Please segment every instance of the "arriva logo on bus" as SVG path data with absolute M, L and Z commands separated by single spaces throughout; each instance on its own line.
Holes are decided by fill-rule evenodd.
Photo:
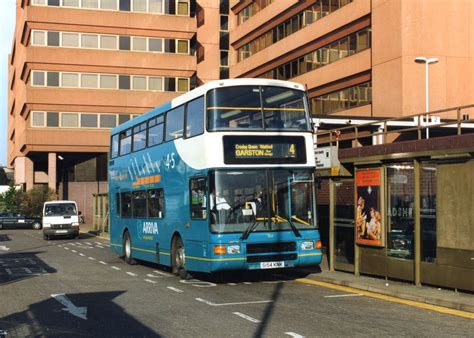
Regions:
M 144 222 L 143 224 L 143 228 L 142 233 L 145 234 L 150 234 L 155 235 L 159 234 L 157 222 Z

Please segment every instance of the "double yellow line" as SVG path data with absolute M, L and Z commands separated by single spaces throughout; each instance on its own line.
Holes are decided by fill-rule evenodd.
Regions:
M 380 294 L 367 291 L 344 286 L 336 285 L 325 282 L 318 281 L 306 278 L 295 279 L 297 282 L 319 286 L 345 292 L 363 295 L 369 297 L 386 301 L 393 302 L 423 309 L 435 311 L 440 313 L 453 315 L 462 317 L 470 319 L 474 319 L 474 313 L 469 312 L 460 310 L 452 309 L 440 306 L 409 300 L 401 299 L 396 297 L 385 295 Z

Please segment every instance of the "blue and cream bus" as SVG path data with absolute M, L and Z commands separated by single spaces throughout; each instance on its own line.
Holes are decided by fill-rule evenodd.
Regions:
M 173 272 L 184 276 L 187 271 L 212 272 L 223 270 L 263 269 L 318 265 L 322 259 L 320 236 L 317 227 L 315 208 L 314 172 L 315 164 L 312 133 L 304 87 L 299 84 L 283 81 L 260 79 L 230 79 L 210 82 L 113 129 L 111 135 L 109 170 L 110 246 L 130 264 L 135 259 L 153 262 L 171 267 Z

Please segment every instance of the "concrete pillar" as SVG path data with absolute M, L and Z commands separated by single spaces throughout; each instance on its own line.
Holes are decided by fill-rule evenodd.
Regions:
M 335 215 L 335 205 L 336 201 L 335 190 L 335 184 L 333 179 L 329 179 L 329 270 L 334 271 L 335 252 L 334 247 L 335 249 L 335 221 L 334 223 Z
M 26 189 L 27 191 L 33 189 L 34 183 L 34 165 L 32 160 L 27 157 L 25 157 L 25 177 Z
M 57 154 L 55 153 L 48 153 L 48 187 L 53 190 L 56 191 L 57 188 L 56 183 L 57 185 L 56 179 L 57 181 L 57 162 L 56 157 L 57 159 Z

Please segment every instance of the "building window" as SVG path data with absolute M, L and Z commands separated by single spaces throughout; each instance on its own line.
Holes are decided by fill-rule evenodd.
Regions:
M 128 90 L 130 89 L 130 76 L 128 75 L 119 75 L 119 89 L 123 89 Z
M 162 91 L 163 89 L 163 78 L 159 77 L 149 77 L 148 86 L 149 90 L 154 91 Z
M 105 89 L 117 89 L 117 75 L 109 75 L 101 74 L 100 77 L 100 88 Z
M 60 37 L 59 32 L 48 32 L 47 35 L 47 45 L 50 46 L 59 46 L 60 44 Z
M 82 8 L 92 9 L 96 9 L 99 8 L 98 4 L 98 0 L 82 0 Z
M 79 7 L 79 0 L 63 0 L 63 6 L 68 7 Z
M 147 90 L 147 80 L 145 76 L 133 76 L 132 79 L 132 89 L 135 90 L 143 90 L 143 91 Z
M 324 115 L 369 104 L 372 102 L 371 88 L 371 82 L 361 84 L 319 96 L 311 99 L 311 106 L 312 114 L 317 116 L 320 115 Z
M 107 49 L 116 50 L 117 48 L 117 36 L 100 35 L 100 48 L 103 49 Z
M 44 127 L 45 125 L 45 112 L 32 112 L 31 115 L 32 113 L 31 123 L 32 127 Z
M 178 7 L 177 14 L 180 15 L 189 15 L 189 0 L 178 0 Z
M 131 9 L 131 1 L 129 0 L 119 0 L 119 7 L 120 11 L 130 11 Z
M 32 43 L 33 45 L 42 46 L 46 45 L 46 33 L 43 31 L 33 31 L 32 34 Z
M 84 128 L 97 128 L 98 126 L 97 119 L 98 115 L 96 114 L 81 114 L 81 127 Z
M 228 15 L 221 15 L 220 18 L 220 30 L 223 31 L 228 31 Z
M 50 87 L 58 87 L 59 85 L 59 72 L 47 72 L 47 86 Z
M 131 45 L 130 42 L 130 37 L 128 36 L 120 36 L 119 39 L 119 49 L 122 50 L 130 50 Z
M 69 87 L 74 88 L 79 87 L 79 74 L 75 73 L 61 73 L 61 86 L 64 87 Z
M 100 114 L 100 128 L 113 128 L 117 126 L 117 116 L 114 114 Z
M 119 117 L 119 124 L 125 123 L 126 122 L 130 120 L 131 118 L 132 117 L 128 114 L 120 114 Z
M 94 48 L 92 49 L 98 48 L 98 35 L 94 34 L 81 34 L 81 47 L 86 48 Z
M 96 74 L 81 74 L 81 87 L 84 88 L 98 88 L 98 75 Z
M 46 126 L 49 127 L 59 127 L 59 113 L 57 112 L 47 112 L 46 121 Z
M 77 33 L 62 33 L 61 36 L 62 34 L 61 46 L 64 47 L 79 47 L 79 34 Z
M 265 8 L 273 2 L 273 0 L 255 0 L 248 6 L 238 13 L 237 18 L 237 24 L 241 24 L 246 21 L 252 16 L 256 14 Z M 227 4 L 227 9 L 228 7 L 228 1 L 226 0 Z M 222 7 L 222 1 L 221 3 L 221 9 Z M 228 9 L 227 12 L 228 14 Z
M 117 0 L 101 0 L 100 4 L 100 8 L 106 10 L 117 10 Z
M 178 87 L 178 91 L 181 92 L 185 92 L 189 91 L 189 79 L 185 78 L 179 78 L 177 79 Z
M 60 6 L 60 0 L 48 0 L 48 6 Z
M 177 46 L 178 44 L 177 52 L 183 54 L 189 54 L 189 41 L 187 40 L 177 40 Z
M 146 51 L 147 49 L 147 39 L 142 37 L 133 37 L 132 40 L 132 50 L 137 51 Z
M 163 1 L 165 0 L 149 0 L 149 12 L 152 13 L 156 13 L 160 14 L 163 13 Z
M 171 78 L 165 77 L 164 80 L 164 90 L 167 91 L 172 92 L 176 91 L 176 80 L 175 78 Z
M 75 128 L 79 127 L 79 114 L 77 113 L 61 113 L 61 127 L 70 128 Z
M 329 14 L 351 2 L 353 0 L 335 1 L 333 0 L 329 6 L 328 0 L 318 0 L 315 4 L 294 16 L 283 23 L 246 44 L 245 46 L 251 53 L 245 53 L 241 51 L 242 47 L 238 50 L 239 61 L 241 61 L 248 57 L 302 29 Z M 238 15 L 238 23 L 241 23 L 245 21 L 251 16 L 268 5 L 265 0 L 260 0 L 264 2 L 259 6 L 259 0 L 255 1 Z
M 135 12 L 147 12 L 147 2 L 143 0 L 132 0 L 132 10 Z
M 165 45 L 164 50 L 165 48 L 165 52 L 170 53 L 175 53 L 176 47 L 176 40 L 172 39 L 165 39 L 164 41 Z
M 32 71 L 32 85 L 35 86 L 44 86 L 45 84 L 45 72 L 39 71 Z
M 163 46 L 162 48 L 163 42 L 163 40 L 162 39 L 154 38 L 150 38 L 149 41 L 149 51 L 158 52 L 162 52 L 163 50 Z

